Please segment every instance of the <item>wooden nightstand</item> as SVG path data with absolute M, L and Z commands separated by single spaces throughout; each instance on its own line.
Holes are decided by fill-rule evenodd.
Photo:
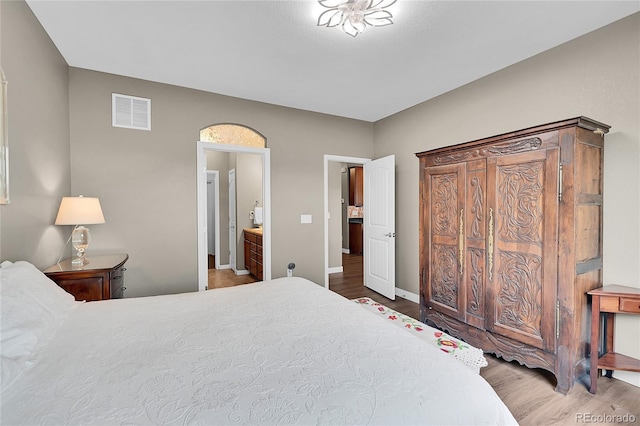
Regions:
M 617 285 L 610 285 L 592 290 L 587 293 L 592 296 L 591 356 L 590 379 L 590 392 L 596 394 L 597 380 L 600 368 L 607 370 L 607 377 L 612 377 L 612 370 L 622 370 L 636 372 L 640 372 L 640 360 L 614 352 L 614 313 L 640 314 L 640 289 Z M 602 346 L 602 356 L 599 356 L 598 346 Z M 601 320 L 601 313 L 605 314 Z M 603 319 L 604 326 L 600 326 Z
M 46 269 L 42 272 L 55 282 L 66 291 L 74 296 L 76 300 L 80 301 L 84 300 L 91 301 L 119 298 L 123 298 L 124 286 L 124 271 L 127 270 L 123 266 L 128 259 L 128 254 L 118 254 L 116 255 L 91 256 L 88 263 L 79 267 L 71 265 L 71 259 L 66 259 L 61 262 Z

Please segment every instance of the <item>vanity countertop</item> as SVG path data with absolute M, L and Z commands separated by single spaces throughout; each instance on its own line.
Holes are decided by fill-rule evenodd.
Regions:
M 263 234 L 263 228 L 261 227 L 259 228 L 245 228 L 242 230 L 246 233 L 251 233 L 253 234 L 262 236 Z

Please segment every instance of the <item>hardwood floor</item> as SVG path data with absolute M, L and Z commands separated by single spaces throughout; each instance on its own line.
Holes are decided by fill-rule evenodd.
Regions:
M 208 289 L 222 288 L 251 283 L 258 281 L 251 275 L 237 275 L 230 269 L 215 269 L 215 261 L 213 256 L 209 255 L 208 285 Z
M 343 273 L 329 274 L 329 289 L 349 299 L 353 299 L 359 297 L 368 297 L 390 308 L 403 313 L 417 319 L 419 318 L 419 305 L 405 299 L 399 298 L 393 301 L 368 288 L 363 286 L 363 257 L 357 255 L 343 254 Z
M 591 423 L 602 424 L 640 424 L 640 388 L 615 379 L 609 379 L 603 376 L 598 379 L 598 390 L 596 395 L 589 394 L 586 383 L 576 383 L 567 396 L 554 392 L 555 378 L 551 373 L 540 369 L 530 369 L 515 362 L 508 362 L 489 354 L 485 354 L 489 365 L 481 370 L 481 374 L 494 389 L 521 425 L 558 425 Z M 367 297 L 414 318 L 419 319 L 419 305 L 399 297 L 392 301 L 363 286 L 363 273 L 362 256 L 348 255 L 344 254 L 343 259 L 343 272 L 329 275 L 329 289 L 348 298 Z

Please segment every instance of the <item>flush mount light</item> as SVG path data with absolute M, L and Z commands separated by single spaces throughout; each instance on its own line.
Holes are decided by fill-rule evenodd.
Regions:
M 319 16 L 317 24 L 319 26 L 335 27 L 340 25 L 344 32 L 354 37 L 365 30 L 367 26 L 384 26 L 392 24 L 392 14 L 386 8 L 394 4 L 397 0 L 319 0 L 320 5 L 328 9 Z

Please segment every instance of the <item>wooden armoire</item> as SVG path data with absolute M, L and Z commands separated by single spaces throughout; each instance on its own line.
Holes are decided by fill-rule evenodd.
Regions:
M 589 315 L 587 291 L 602 286 L 603 140 L 610 127 L 585 117 L 578 117 L 448 147 L 417 153 L 420 161 L 420 305 L 422 321 L 437 326 L 477 347 L 506 359 L 553 372 L 557 379 L 556 391 L 567 394 L 576 379 L 588 371 L 589 337 Z

